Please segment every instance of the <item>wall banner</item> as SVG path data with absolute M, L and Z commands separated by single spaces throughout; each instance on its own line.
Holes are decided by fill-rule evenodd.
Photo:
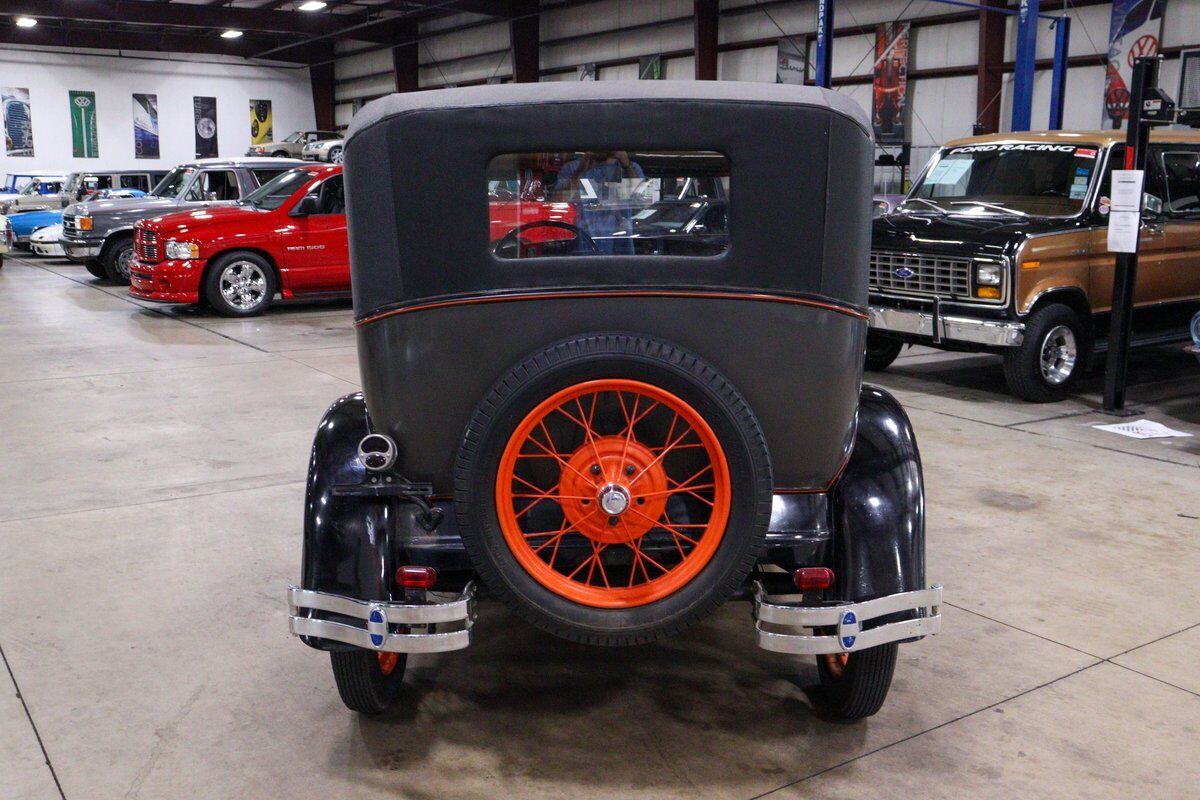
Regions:
M 160 158 L 159 125 L 156 94 L 145 94 L 133 93 L 133 111 L 135 158 L 144 159 L 155 159 Z
M 1166 0 L 1113 0 L 1108 47 L 1102 127 L 1122 128 L 1127 119 L 1134 59 L 1139 56 L 1153 56 L 1158 53 L 1161 41 L 1163 16 Z
M 72 143 L 73 158 L 98 158 L 98 142 L 95 93 L 90 91 L 80 91 L 70 90 L 69 101 L 71 117 Z
M 210 158 L 218 156 L 217 133 L 217 119 L 216 98 L 193 96 L 195 143 L 195 158 Z
M 906 142 L 906 127 L 904 120 L 907 85 L 907 70 L 909 58 L 910 22 L 880 24 L 876 26 L 872 116 L 873 126 L 876 140 L 882 142 Z
M 578 81 L 596 81 L 597 77 L 597 66 L 595 62 L 589 62 L 577 66 L 576 73 Z
M 273 141 L 272 100 L 249 100 L 251 144 L 265 144 Z
M 652 55 L 639 57 L 639 79 L 656 80 L 660 80 L 665 78 L 665 72 L 663 66 L 661 55 Z
M 807 71 L 807 59 L 804 50 L 804 40 L 802 36 L 798 42 L 794 37 L 779 39 L 777 43 L 777 70 L 776 83 L 796 85 L 804 85 Z
M 2 105 L 2 118 L 5 140 L 5 155 L 12 157 L 34 157 L 34 149 L 31 116 L 30 94 L 28 88 L 0 87 L 0 105 Z

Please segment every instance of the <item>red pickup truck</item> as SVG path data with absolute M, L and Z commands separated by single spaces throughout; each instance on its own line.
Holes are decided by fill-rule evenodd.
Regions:
M 253 316 L 265 311 L 279 294 L 284 300 L 344 296 L 349 294 L 350 277 L 342 166 L 311 164 L 290 170 L 265 183 L 234 206 L 215 206 L 142 220 L 135 225 L 134 262 L 131 266 L 131 295 L 153 301 L 188 304 L 206 303 L 223 316 Z M 572 204 L 497 190 L 489 192 L 489 238 L 499 258 L 538 256 L 550 243 L 571 244 L 577 212 Z
M 350 287 L 349 262 L 342 166 L 315 165 L 292 168 L 266 183 L 233 206 L 217 206 L 142 220 L 135 225 L 134 262 L 131 268 L 131 293 L 138 298 L 171 303 L 206 303 L 223 316 L 253 316 L 270 307 L 277 293 L 285 300 L 347 295 Z

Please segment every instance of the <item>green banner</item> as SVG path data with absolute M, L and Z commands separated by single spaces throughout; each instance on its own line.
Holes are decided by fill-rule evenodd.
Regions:
M 73 148 L 73 157 L 78 158 L 98 158 L 98 146 L 96 116 L 95 93 L 88 91 L 69 91 Z

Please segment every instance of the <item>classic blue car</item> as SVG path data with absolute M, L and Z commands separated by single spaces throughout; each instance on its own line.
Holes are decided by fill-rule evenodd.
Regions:
M 61 224 L 62 218 L 62 209 L 44 209 L 13 214 L 7 217 L 9 227 L 12 232 L 12 241 L 16 246 L 28 248 L 29 244 L 29 238 L 35 231 L 44 227 Z
M 12 231 L 12 238 L 15 245 L 28 248 L 30 236 L 39 229 L 62 223 L 63 208 L 12 213 L 8 218 L 9 226 Z M 146 192 L 136 189 L 101 189 L 89 196 L 88 200 L 140 197 L 146 196 Z

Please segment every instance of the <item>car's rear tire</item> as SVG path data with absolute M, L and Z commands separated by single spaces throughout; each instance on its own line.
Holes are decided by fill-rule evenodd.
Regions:
M 1054 303 L 1038 308 L 1027 321 L 1024 339 L 1019 347 L 1008 348 L 1004 354 L 1003 366 L 1006 383 L 1013 394 L 1027 401 L 1038 403 L 1055 402 L 1064 399 L 1084 368 L 1090 351 L 1086 328 L 1078 313 L 1066 305 Z
M 869 329 L 867 336 L 865 364 L 866 369 L 872 371 L 883 371 L 895 361 L 905 344 L 901 341 Z
M 85 269 L 93 276 L 100 279 L 107 279 L 107 272 L 103 263 L 98 260 L 89 260 L 85 262 Z
M 277 288 L 274 270 L 268 261 L 258 254 L 246 251 L 236 251 L 220 256 L 209 266 L 204 279 L 204 298 L 219 315 L 233 317 L 247 317 L 261 314 L 271 305 Z
M 343 149 L 340 147 L 335 147 L 330 149 L 329 158 L 329 162 L 333 164 L 341 164 L 343 159 Z
M 281 158 L 290 158 L 290 153 L 284 150 L 278 150 L 271 154 L 272 157 Z
M 637 645 L 682 631 L 715 608 L 744 583 L 762 549 L 771 511 L 772 485 L 770 461 L 761 428 L 746 401 L 724 376 L 699 358 L 665 342 L 622 334 L 597 334 L 561 342 L 529 357 L 497 382 L 477 410 L 466 431 L 456 464 L 455 497 L 461 537 L 485 585 L 536 627 L 574 641 L 604 645 Z
M 817 655 L 820 684 L 817 698 L 823 710 L 832 718 L 843 720 L 855 720 L 871 716 L 879 711 L 886 699 L 894 672 L 899 644 L 894 642 L 850 653 Z
M 360 713 L 371 715 L 382 713 L 392 706 L 400 697 L 407 658 L 405 654 L 376 652 L 364 650 L 330 652 L 332 670 L 340 697 L 347 708 Z
M 126 235 L 115 239 L 107 245 L 101 257 L 106 279 L 115 283 L 126 285 L 130 283 L 130 271 L 134 258 L 134 244 L 132 235 Z

